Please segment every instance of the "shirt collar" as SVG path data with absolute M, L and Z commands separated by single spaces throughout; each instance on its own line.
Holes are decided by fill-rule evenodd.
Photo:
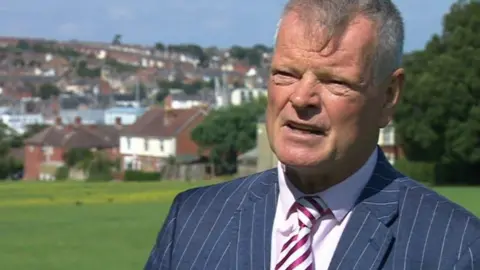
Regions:
M 348 178 L 324 191 L 314 194 L 319 196 L 329 207 L 337 221 L 341 222 L 353 207 L 358 197 L 372 175 L 378 157 L 377 149 L 375 149 L 365 164 L 358 170 Z M 285 174 L 285 166 L 280 162 L 278 162 L 277 171 L 278 169 L 279 183 L 279 202 L 283 217 L 288 220 L 289 211 L 291 207 L 299 197 L 306 195 L 298 190 L 287 178 Z

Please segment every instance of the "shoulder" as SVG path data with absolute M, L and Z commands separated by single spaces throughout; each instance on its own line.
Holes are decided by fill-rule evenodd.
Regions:
M 445 258 L 457 256 L 471 247 L 480 245 L 480 219 L 462 206 L 450 200 L 433 189 L 423 185 L 415 180 L 406 177 L 398 180 L 399 190 L 399 210 L 398 225 L 405 234 L 412 235 L 422 243 L 428 243 L 432 250 L 439 249 Z
M 471 255 L 477 258 L 480 254 L 480 220 L 473 213 L 442 195 L 433 189 L 423 185 L 418 182 L 407 177 L 396 180 L 399 190 L 399 211 L 397 236 L 404 240 L 403 244 L 413 250 L 419 248 L 418 253 L 409 253 L 407 257 L 419 259 L 426 268 L 440 268 L 440 265 L 447 267 L 441 269 L 452 269 L 454 264 L 461 266 L 462 270 L 464 264 L 470 266 L 474 260 Z
M 399 202 L 400 211 L 404 211 L 413 208 L 418 210 L 429 209 L 434 215 L 435 221 L 440 221 L 448 222 L 452 226 L 465 226 L 467 221 L 472 230 L 475 231 L 478 236 L 480 236 L 480 220 L 471 212 L 464 207 L 446 197 L 433 189 L 422 184 L 408 177 L 405 177 L 397 181 L 402 191 L 400 195 Z
M 224 182 L 195 188 L 189 189 L 178 194 L 175 198 L 172 207 L 177 208 L 177 215 L 183 215 L 192 211 L 201 212 L 213 212 L 219 210 L 218 208 L 227 208 L 231 209 L 235 207 L 238 208 L 243 202 L 251 197 L 259 197 L 258 193 L 260 193 L 274 184 L 277 178 L 276 176 L 277 172 L 273 169 Z

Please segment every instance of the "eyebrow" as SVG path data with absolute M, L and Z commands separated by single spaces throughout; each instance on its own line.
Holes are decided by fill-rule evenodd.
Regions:
M 316 77 L 319 78 L 332 78 L 338 80 L 345 81 L 346 83 L 354 85 L 354 84 L 358 84 L 358 82 L 354 82 L 353 80 L 341 75 L 338 75 L 333 72 L 327 68 L 323 68 L 320 70 L 315 70 L 313 71 Z M 289 65 L 281 64 L 277 65 L 273 64 L 271 67 L 272 72 L 273 71 L 280 71 L 292 73 L 296 75 L 301 75 L 304 71 L 304 69 Z

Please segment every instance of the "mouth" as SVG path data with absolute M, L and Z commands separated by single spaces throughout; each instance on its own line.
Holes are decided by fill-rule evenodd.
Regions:
M 286 127 L 295 132 L 306 134 L 311 134 L 315 135 L 324 136 L 326 135 L 326 130 L 323 128 L 318 127 L 309 125 L 301 124 L 289 121 L 285 124 Z

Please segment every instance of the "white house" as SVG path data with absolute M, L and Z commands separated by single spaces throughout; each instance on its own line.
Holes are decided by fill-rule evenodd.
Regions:
M 3 123 L 7 126 L 12 129 L 19 134 L 23 134 L 26 130 L 29 125 L 40 124 L 44 124 L 44 118 L 41 114 L 35 113 L 23 113 L 12 110 L 6 108 L 0 111 L 0 118 Z
M 170 157 L 180 158 L 187 156 L 196 156 L 199 149 L 190 137 L 191 130 L 202 122 L 207 113 L 204 109 L 200 108 L 182 109 L 178 110 L 159 108 L 153 108 L 144 113 L 135 123 L 124 130 L 120 136 L 120 153 L 122 156 L 124 170 L 130 169 L 134 170 L 155 171 L 159 171 L 168 161 Z
M 117 124 L 118 118 L 122 124 L 125 125 L 130 125 L 136 122 L 136 120 L 144 114 L 146 110 L 146 108 L 140 107 L 115 107 L 105 110 L 104 116 L 105 124 L 108 125 L 113 125 Z
M 397 159 L 399 158 L 400 154 L 400 148 L 397 141 L 396 142 L 395 133 L 395 128 L 393 122 L 390 122 L 387 126 L 381 129 L 380 130 L 379 134 L 378 143 L 377 144 L 381 147 L 385 154 L 385 155 L 391 164 L 394 164 Z
M 233 90 L 230 95 L 230 104 L 233 105 L 240 105 L 244 103 L 252 101 L 262 96 L 267 96 L 267 89 L 258 88 L 254 89 L 243 88 L 239 88 Z

